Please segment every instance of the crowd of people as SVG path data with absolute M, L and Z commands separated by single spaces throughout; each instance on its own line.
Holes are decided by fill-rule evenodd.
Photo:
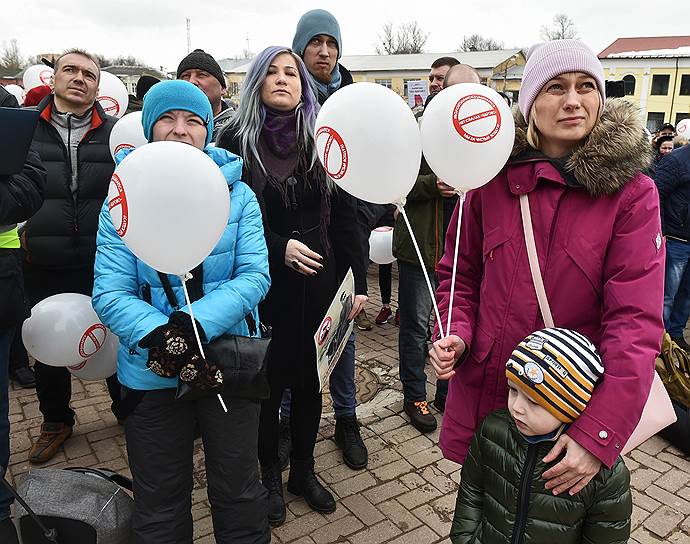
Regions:
M 351 268 L 356 288 L 349 317 L 361 331 L 373 327 L 366 315 L 369 232 L 379 226 L 394 226 L 393 247 L 399 274 L 397 312 L 391 306 L 391 265 L 379 266 L 382 307 L 374 322 L 399 324 L 399 361 L 405 414 L 420 433 L 435 431 L 438 413 L 444 414 L 440 442 L 444 457 L 463 465 L 451 542 L 626 542 L 630 532 L 631 500 L 628 471 L 620 454 L 640 419 L 650 387 L 664 329 L 687 351 L 683 331 L 690 315 L 690 147 L 666 124 L 649 141 L 636 108 L 622 99 L 606 99 L 603 67 L 593 52 L 578 40 L 556 40 L 530 49 L 515 113 L 516 137 L 509 162 L 493 180 L 459 200 L 455 189 L 436 176 L 424 159 L 404 205 L 423 258 L 419 261 L 409 231 L 394 207 L 358 201 L 333 182 L 318 161 L 313 131 L 319 107 L 353 78 L 340 61 L 344 47 L 337 20 L 325 10 L 311 10 L 299 20 L 291 46 L 268 46 L 252 60 L 236 111 L 223 100 L 227 83 L 213 56 L 198 48 L 180 61 L 174 81 L 143 77 L 130 107 L 140 108 L 146 140 L 183 142 L 205 153 L 224 174 L 232 207 L 221 241 L 190 276 L 192 319 L 180 278 L 156 271 L 133 254 L 113 227 L 106 198 L 113 170 L 131 150 L 110 157 L 107 141 L 115 122 L 96 101 L 101 67 L 87 50 L 69 49 L 55 61 L 53 82 L 36 102 L 39 121 L 22 172 L 0 176 L 0 285 L 3 308 L 0 324 L 0 470 L 9 462 L 8 375 L 26 387 L 35 385 L 43 423 L 28 456 L 32 466 L 49 462 L 69 438 L 75 424 L 69 371 L 35 361 L 32 372 L 18 330 L 30 307 L 58 292 L 87 294 L 104 325 L 120 338 L 117 373 L 107 380 L 114 415 L 124 427 L 134 488 L 133 542 L 192 542 L 192 457 L 195 437 L 203 441 L 215 541 L 265 544 L 286 518 L 282 471 L 290 464 L 287 489 L 319 513 L 334 513 L 337 501 L 314 473 L 314 451 L 323 407 L 313 337 L 343 278 Z M 271 328 L 266 394 L 223 392 L 219 361 L 206 360 L 195 341 L 195 326 L 205 344 L 228 334 L 257 337 L 260 324 Z M 354 331 L 328 381 L 335 413 L 335 440 L 351 470 L 365 469 L 369 459 L 356 416 Z M 429 68 L 429 100 L 452 84 L 481 82 L 476 70 L 451 57 L 440 57 Z M 0 488 L 0 542 L 17 542 L 8 495 Z M 448 337 L 430 321 L 433 300 L 426 288 L 424 269 L 432 276 L 443 323 L 453 309 Z M 427 397 L 425 366 L 429 358 L 438 377 L 433 403 Z M 525 213 L 534 230 L 536 261 L 530 260 L 523 232 Z M 196 384 L 208 394 L 180 396 L 178 380 Z M 452 278 L 456 233 L 461 266 Z M 0 87 L 0 106 L 12 106 L 12 97 Z M 535 295 L 536 277 L 543 277 L 544 297 Z M 219 391 L 228 411 L 216 400 Z

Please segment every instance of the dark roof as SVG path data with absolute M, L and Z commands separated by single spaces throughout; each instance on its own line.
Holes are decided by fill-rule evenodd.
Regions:
M 643 37 L 619 38 L 598 54 L 599 58 L 606 58 L 607 56 L 630 52 L 637 52 L 672 49 L 690 46 L 690 36 L 664 36 L 660 37 Z
M 132 76 L 151 75 L 162 80 L 168 78 L 165 74 L 156 69 L 144 66 L 133 66 L 113 65 L 102 68 L 103 71 L 106 71 L 115 75 L 128 76 Z

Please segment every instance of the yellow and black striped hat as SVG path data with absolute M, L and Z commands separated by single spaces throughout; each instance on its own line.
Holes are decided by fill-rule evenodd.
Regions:
M 507 378 L 560 421 L 571 424 L 584 410 L 598 381 L 604 373 L 602 361 L 594 345 L 583 335 L 572 330 L 557 328 L 546 328 L 529 335 L 516 347 L 506 365 Z

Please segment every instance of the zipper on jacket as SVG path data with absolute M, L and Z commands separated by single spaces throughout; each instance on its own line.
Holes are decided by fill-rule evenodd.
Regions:
M 516 518 L 511 539 L 511 544 L 520 544 L 523 540 L 527 517 L 527 511 L 529 506 L 530 486 L 532 479 L 532 475 L 536 464 L 538 444 L 530 444 L 528 447 L 526 458 L 520 481 L 518 504 Z

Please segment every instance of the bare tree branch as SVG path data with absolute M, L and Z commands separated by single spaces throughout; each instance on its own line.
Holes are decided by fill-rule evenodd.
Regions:
M 11 39 L 8 44 L 7 42 L 3 42 L 2 50 L 0 53 L 0 66 L 7 69 L 19 71 L 24 65 L 24 59 L 21 53 L 16 39 Z
M 379 36 L 379 42 L 376 46 L 376 50 L 377 54 L 404 54 L 421 53 L 427 41 L 429 34 L 424 32 L 417 21 L 407 22 L 403 24 L 396 30 L 391 22 L 385 23 Z
M 469 36 L 463 36 L 463 40 L 459 47 L 459 50 L 468 52 L 473 51 L 487 51 L 503 49 L 505 45 L 504 42 L 485 37 L 478 34 L 474 34 Z
M 572 39 L 577 38 L 577 31 L 573 21 L 567 14 L 556 14 L 553 19 L 553 27 L 550 28 L 545 25 L 541 27 L 540 35 L 543 40 L 548 41 L 563 39 Z

